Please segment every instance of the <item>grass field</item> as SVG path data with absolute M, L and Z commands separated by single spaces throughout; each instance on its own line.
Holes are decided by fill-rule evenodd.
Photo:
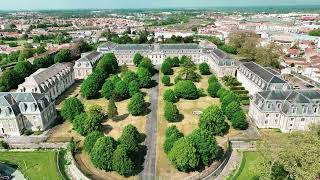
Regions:
M 250 180 L 254 178 L 256 174 L 255 168 L 258 164 L 262 157 L 258 152 L 243 152 L 243 158 L 239 168 L 237 172 L 234 176 L 229 179 L 234 180 Z
M 13 164 L 18 166 L 20 171 L 26 176 L 33 180 L 58 180 L 62 179 L 59 174 L 57 167 L 56 160 L 56 152 L 52 151 L 37 151 L 33 152 L 1 152 L 0 155 L 0 162 L 6 162 L 10 164 Z

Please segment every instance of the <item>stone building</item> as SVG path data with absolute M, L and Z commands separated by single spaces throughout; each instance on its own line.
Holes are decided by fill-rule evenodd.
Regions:
M 30 129 L 34 131 L 41 130 L 45 130 L 53 123 L 57 116 L 55 105 L 54 101 L 51 100 L 48 95 L 44 94 L 34 93 L 20 93 L 0 92 L 0 136 L 6 135 L 13 136 L 20 136 L 24 130 Z
M 180 58 L 185 55 L 191 57 L 194 62 L 198 64 L 205 62 L 211 65 L 212 70 L 220 77 L 227 75 L 231 75 L 234 76 L 236 69 L 234 61 L 222 51 L 217 49 L 213 47 L 209 48 L 197 44 L 191 43 L 187 44 L 120 44 L 106 43 L 98 48 L 98 52 L 105 53 L 114 53 L 120 65 L 122 64 L 133 65 L 133 59 L 135 54 L 139 53 L 144 56 L 150 58 L 153 64 L 158 65 L 162 64 L 165 59 L 169 57 L 178 57 Z
M 319 109 L 320 97 L 320 90 L 270 90 L 268 91 L 259 92 L 255 94 L 251 100 L 249 111 L 249 115 L 256 123 L 257 127 L 262 128 L 275 128 L 279 129 L 283 132 L 290 132 L 296 130 L 307 130 L 311 123 L 320 123 L 320 113 Z
M 253 62 L 247 62 L 240 64 L 240 65 L 237 70 L 236 75 L 238 81 L 241 82 L 243 87 L 247 90 L 248 90 L 250 95 L 254 95 L 256 93 L 269 90 L 285 90 L 290 89 L 290 87 L 288 83 L 279 76 L 281 75 L 271 69 L 261 67 L 261 66 Z
M 55 99 L 61 94 L 75 82 L 74 77 L 73 69 L 73 65 L 70 63 L 58 63 L 53 65 L 48 68 L 42 68 L 38 70 L 34 73 L 28 77 L 25 78 L 25 82 L 19 85 L 17 91 L 18 92 L 44 93 L 48 94 L 51 99 Z
M 74 67 L 74 73 L 75 79 L 79 80 L 84 79 L 85 79 L 92 73 L 98 62 L 102 56 L 102 54 L 98 52 L 92 52 L 88 54 L 76 61 Z

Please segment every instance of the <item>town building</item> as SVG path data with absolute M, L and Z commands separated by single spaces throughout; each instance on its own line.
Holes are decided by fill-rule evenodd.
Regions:
M 269 68 L 264 68 L 261 66 L 253 62 L 244 62 L 246 63 L 241 63 L 236 73 L 236 77 L 239 82 L 241 82 L 243 87 L 247 90 L 248 90 L 250 95 L 253 95 L 259 92 L 271 90 L 285 90 L 290 89 L 289 85 L 286 81 L 281 78 L 279 73 Z
M 73 70 L 73 65 L 70 63 L 58 63 L 46 68 L 42 68 L 38 70 L 28 77 L 25 78 L 25 82 L 19 85 L 17 91 L 18 92 L 44 93 L 48 94 L 51 99 L 55 99 L 61 94 L 75 82 Z
M 54 101 L 51 100 L 48 95 L 44 94 L 34 93 L 22 93 L 0 92 L 0 136 L 8 135 L 11 136 L 18 136 L 22 135 L 25 130 L 40 131 L 46 130 L 54 121 L 56 119 L 57 115 Z
M 102 53 L 96 52 L 92 52 L 90 53 L 85 55 L 75 62 L 74 69 L 74 76 L 76 80 L 80 80 L 85 79 L 92 73 L 98 62 L 102 56 Z
M 251 100 L 249 111 L 249 115 L 255 122 L 258 128 L 275 128 L 279 129 L 283 132 L 289 132 L 297 130 L 307 130 L 309 126 L 313 123 L 319 123 L 320 119 L 319 103 L 320 101 L 320 94 L 319 90 L 273 90 L 269 91 L 265 91 L 256 93 Z
M 222 77 L 228 75 L 233 76 L 235 75 L 236 67 L 234 61 L 227 54 L 222 51 L 218 49 L 213 47 L 203 46 L 193 43 L 179 44 L 117 44 L 107 43 L 98 48 L 98 52 L 105 53 L 114 53 L 120 65 L 122 64 L 133 65 L 133 59 L 135 54 L 138 53 L 150 59 L 154 65 L 158 65 L 162 64 L 165 59 L 169 57 L 178 57 L 187 56 L 191 57 L 195 64 L 199 64 L 205 62 L 211 65 L 212 70 L 216 73 L 218 77 Z

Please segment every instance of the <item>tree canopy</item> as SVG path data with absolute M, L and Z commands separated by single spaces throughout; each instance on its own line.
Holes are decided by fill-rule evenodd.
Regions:
M 84 112 L 84 106 L 81 101 L 77 98 L 76 97 L 73 97 L 66 99 L 63 103 L 61 110 L 61 114 L 63 118 L 72 122 L 75 117 L 80 114 Z

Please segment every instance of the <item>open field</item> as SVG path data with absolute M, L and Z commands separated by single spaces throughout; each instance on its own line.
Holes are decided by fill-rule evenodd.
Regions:
M 33 152 L 1 152 L 0 155 L 0 162 L 5 162 L 9 164 L 18 165 L 19 169 L 24 175 L 30 179 L 35 180 L 58 180 L 62 179 L 59 174 L 57 167 L 56 160 L 56 152 L 52 151 L 37 151 Z

